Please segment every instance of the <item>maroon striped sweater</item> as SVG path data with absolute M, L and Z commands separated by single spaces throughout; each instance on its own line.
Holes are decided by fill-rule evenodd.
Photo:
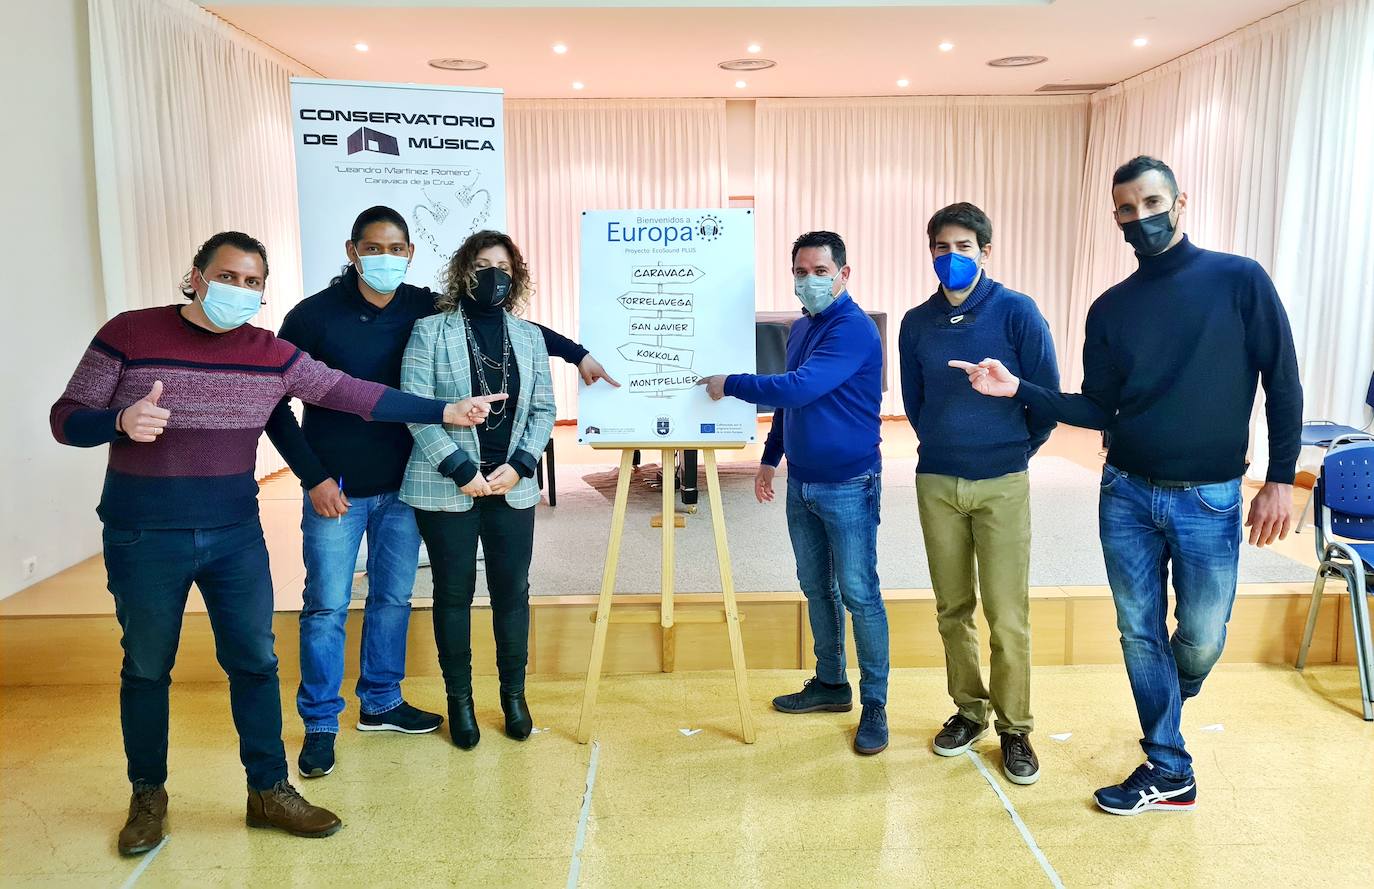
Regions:
M 319 362 L 271 332 L 248 325 L 217 335 L 185 321 L 177 305 L 122 313 L 105 324 L 88 347 L 64 393 L 50 411 L 50 426 L 58 442 L 84 448 L 110 443 L 105 486 L 97 512 L 105 524 L 123 528 L 203 528 L 224 526 L 256 517 L 258 487 L 254 476 L 257 442 L 273 409 L 286 396 L 374 421 L 441 423 L 445 402 L 412 396 L 376 383 L 352 378 Z M 117 412 L 145 397 L 158 379 L 164 384 L 159 406 L 171 411 L 165 432 L 155 442 L 137 443 L 115 430 Z

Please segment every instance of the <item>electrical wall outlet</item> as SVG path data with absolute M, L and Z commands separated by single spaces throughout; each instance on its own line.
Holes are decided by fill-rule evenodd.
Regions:
M 24 579 L 32 578 L 37 572 L 38 560 L 36 556 L 32 556 L 25 558 L 22 562 L 22 571 Z

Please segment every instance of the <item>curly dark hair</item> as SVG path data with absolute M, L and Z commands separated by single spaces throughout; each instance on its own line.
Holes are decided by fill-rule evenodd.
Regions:
M 936 239 L 942 229 L 948 225 L 952 225 L 974 231 L 979 249 L 986 247 L 992 240 L 993 229 L 990 219 L 979 207 L 967 202 L 959 202 L 945 207 L 935 213 L 928 222 L 927 231 L 930 247 L 935 248 Z
M 194 256 L 192 264 L 194 268 L 204 272 L 220 247 L 230 246 L 247 253 L 256 252 L 262 257 L 264 268 L 264 281 L 269 271 L 267 253 L 264 245 L 257 239 L 247 234 L 236 231 L 224 231 L 213 235 L 202 244 Z M 189 300 L 195 300 L 196 294 L 191 284 L 191 272 L 188 268 L 181 282 L 180 289 L 183 296 Z
M 534 290 L 527 265 L 519 249 L 507 234 L 491 230 L 481 230 L 469 236 L 451 257 L 441 279 L 443 290 L 435 304 L 442 311 L 449 312 L 457 309 L 461 299 L 467 297 L 476 286 L 476 261 L 479 253 L 490 247 L 503 246 L 511 257 L 512 288 L 502 308 L 516 315 L 522 315 Z

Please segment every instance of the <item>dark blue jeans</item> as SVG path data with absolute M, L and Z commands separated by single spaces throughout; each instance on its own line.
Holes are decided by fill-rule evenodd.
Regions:
M 886 705 L 889 666 L 889 641 L 887 620 L 876 568 L 881 482 L 880 473 L 872 472 L 837 483 L 809 483 L 788 478 L 786 506 L 789 533 L 795 556 L 799 583 L 808 603 L 808 615 L 814 639 L 817 678 L 828 684 L 847 684 L 845 650 L 845 609 L 852 615 L 860 674 L 860 700 L 864 705 Z
M 407 640 L 412 594 L 417 572 L 420 538 L 413 510 L 394 492 L 374 496 L 351 498 L 349 511 L 339 519 L 322 517 L 315 511 L 308 495 L 304 498 L 302 524 L 306 578 L 300 622 L 300 655 L 301 679 L 296 703 L 307 732 L 338 732 L 338 719 L 346 704 L 340 694 L 345 664 L 345 628 L 358 553 L 363 535 L 367 534 L 368 591 L 361 630 L 360 673 L 356 687 L 362 713 L 380 715 L 403 702 L 400 684 L 405 675 Z
M 105 527 L 102 538 L 109 590 L 114 597 L 124 651 L 120 696 L 122 728 L 130 782 L 163 783 L 167 778 L 168 694 L 188 593 L 193 582 L 198 586 L 205 601 L 215 641 L 217 659 L 229 677 L 231 709 L 240 740 L 240 755 L 251 788 L 266 789 L 288 776 L 281 734 L 282 719 L 273 630 L 273 595 L 266 546 L 258 519 L 220 528 L 192 530 L 133 530 Z
M 1222 653 L 1236 589 L 1241 529 L 1240 480 L 1183 488 L 1164 488 L 1106 466 L 1102 476 L 1099 516 L 1102 547 L 1117 614 L 1124 659 L 1143 732 L 1142 748 L 1160 770 L 1176 775 L 1191 775 L 1192 768 L 1180 727 L 1182 701 L 1199 693 L 1203 682 Z M 1171 637 L 1166 621 L 1168 581 L 1172 564 L 1176 627 Z

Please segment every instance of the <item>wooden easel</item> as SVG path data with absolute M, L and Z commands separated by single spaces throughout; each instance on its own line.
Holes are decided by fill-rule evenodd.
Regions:
M 652 444 L 615 444 L 622 451 L 610 535 L 597 611 L 594 616 L 595 630 L 578 731 L 578 741 L 585 744 L 589 741 L 604 657 L 621 542 L 626 516 L 634 450 L 660 449 L 662 454 L 662 592 L 658 622 L 662 629 L 662 671 L 673 672 L 675 665 L 676 643 L 676 622 L 709 623 L 724 621 L 728 632 L 740 711 L 741 735 L 745 743 L 754 743 L 756 735 L 751 715 L 741 630 L 726 536 L 715 450 L 744 446 L 709 444 L 680 444 L 668 447 Z M 724 612 L 674 616 L 674 532 L 677 522 L 673 476 L 677 451 L 701 450 L 705 456 L 708 489 L 722 588 Z M 654 621 L 652 614 L 637 613 L 618 618 L 621 622 L 640 623 Z

